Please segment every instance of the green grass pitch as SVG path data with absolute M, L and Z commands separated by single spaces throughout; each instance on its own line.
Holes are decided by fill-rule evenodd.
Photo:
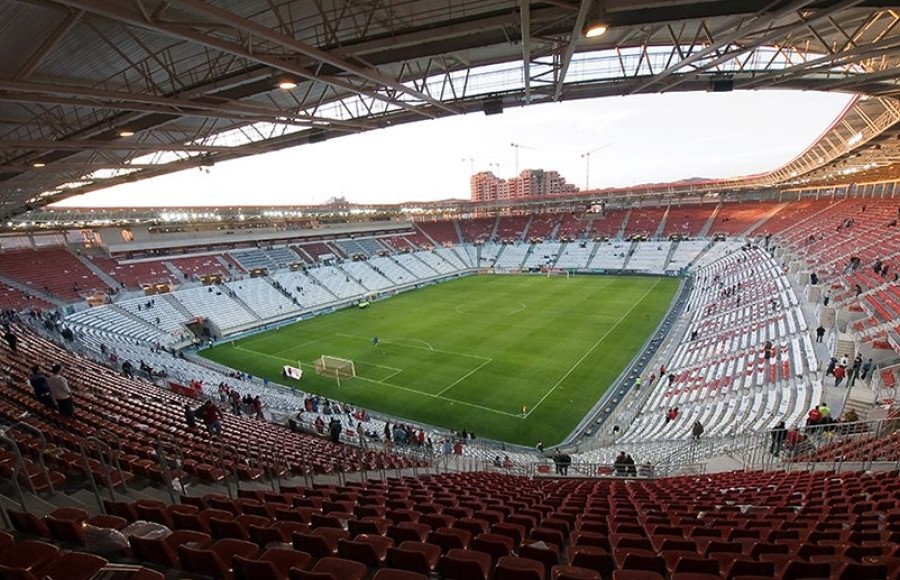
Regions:
M 480 436 L 526 445 L 542 441 L 549 446 L 562 440 L 604 393 L 662 319 L 678 287 L 677 278 L 584 276 L 564 277 L 483 275 L 472 276 L 410 292 L 372 304 L 367 310 L 352 308 L 218 345 L 201 353 L 208 359 L 281 384 L 291 384 L 280 375 L 283 364 L 301 365 L 305 372 L 297 388 L 381 412 L 455 430 L 467 429 Z M 353 360 L 357 376 L 341 383 L 315 374 L 313 364 L 322 354 Z

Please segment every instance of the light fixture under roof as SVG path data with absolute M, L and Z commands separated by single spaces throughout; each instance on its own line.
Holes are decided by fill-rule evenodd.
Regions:
M 290 79 L 283 79 L 278 82 L 277 87 L 283 90 L 290 90 L 294 89 L 298 86 L 297 82 Z
M 610 24 L 608 20 L 605 16 L 605 12 L 602 5 L 602 0 L 593 0 L 590 12 L 583 28 L 583 33 L 586 38 L 596 38 L 601 36 L 608 31 Z
M 587 23 L 584 29 L 584 36 L 587 38 L 596 38 L 606 33 L 609 27 L 608 23 L 606 21 L 599 19 L 593 19 Z
M 117 134 L 121 137 L 130 137 L 134 135 L 134 131 L 129 130 L 127 129 L 123 129 Z
M 46 164 L 42 162 L 37 162 L 33 163 L 33 165 L 34 168 L 42 168 L 46 166 Z

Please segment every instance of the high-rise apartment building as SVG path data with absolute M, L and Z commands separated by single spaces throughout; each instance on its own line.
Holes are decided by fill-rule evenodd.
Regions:
M 470 179 L 472 201 L 486 201 L 501 200 L 535 196 L 554 195 L 561 195 L 579 191 L 575 184 L 570 184 L 556 171 L 547 171 L 540 169 L 525 169 L 518 176 L 505 180 L 496 176 L 491 172 L 485 171 L 474 174 Z

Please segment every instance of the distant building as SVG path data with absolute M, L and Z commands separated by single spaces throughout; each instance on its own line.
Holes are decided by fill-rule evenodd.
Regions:
M 496 176 L 491 172 L 485 171 L 474 174 L 470 179 L 472 201 L 487 201 L 502 200 L 536 196 L 562 195 L 580 191 L 574 184 L 570 184 L 556 171 L 547 171 L 540 169 L 525 169 L 518 176 L 505 180 Z

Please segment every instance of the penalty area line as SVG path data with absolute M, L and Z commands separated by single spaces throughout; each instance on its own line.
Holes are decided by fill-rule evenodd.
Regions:
M 439 392 L 437 394 L 438 396 L 442 395 L 449 390 L 467 378 L 474 374 L 492 361 L 494 359 L 489 359 L 484 362 L 461 377 Z
M 590 347 L 580 359 L 573 364 L 570 368 L 548 391 L 524 416 L 526 418 L 532 414 L 572 373 L 607 337 L 610 333 L 618 327 L 658 284 L 660 279 L 658 280 L 620 317 L 616 323 L 612 326 Z
M 521 419 L 525 418 L 520 414 L 510 413 L 488 407 L 435 394 L 423 392 L 418 390 L 360 376 L 354 378 L 368 382 L 385 386 L 387 387 L 401 390 L 420 395 L 470 407 L 475 408 L 489 412 Z

